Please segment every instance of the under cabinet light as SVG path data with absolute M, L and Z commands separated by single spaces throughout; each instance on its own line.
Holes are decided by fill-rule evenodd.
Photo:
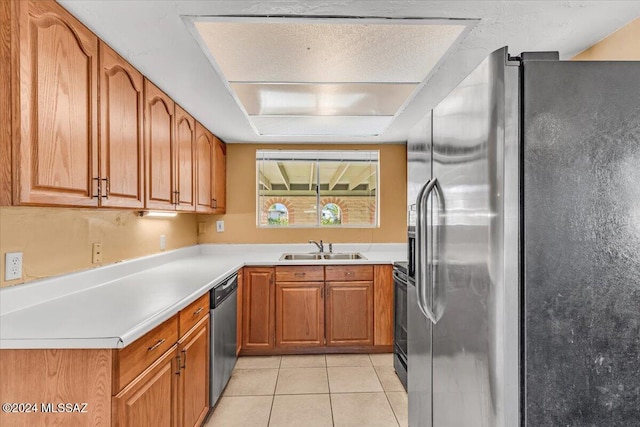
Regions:
M 143 217 L 154 218 L 171 218 L 177 216 L 177 212 L 173 212 L 153 211 L 139 211 L 139 216 Z

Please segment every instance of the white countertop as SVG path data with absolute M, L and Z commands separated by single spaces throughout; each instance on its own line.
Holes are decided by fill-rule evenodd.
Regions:
M 406 260 L 406 246 L 402 244 L 334 244 L 334 252 L 360 252 L 367 260 L 279 261 L 283 252 L 310 252 L 312 248 L 308 244 L 283 245 L 200 245 L 62 276 L 37 281 L 0 290 L 0 349 L 19 348 L 121 348 L 131 343 L 172 316 L 243 266 L 287 265 L 385 264 Z

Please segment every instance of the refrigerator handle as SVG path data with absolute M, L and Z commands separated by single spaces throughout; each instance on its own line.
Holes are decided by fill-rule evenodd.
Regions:
M 445 205 L 443 190 L 435 178 L 435 182 L 434 187 L 438 206 L 437 216 L 438 220 L 437 225 L 432 225 L 435 239 L 434 254 L 435 255 L 430 276 L 432 293 L 433 296 L 432 301 L 431 312 L 433 316 L 433 322 L 436 323 L 442 318 L 446 305 L 446 293 L 448 277 L 444 244 L 445 240 L 446 224 Z
M 427 289 L 431 290 L 431 284 L 427 282 L 430 275 L 429 270 L 427 240 L 427 216 L 429 213 L 426 204 L 429 195 L 437 183 L 437 179 L 432 179 L 425 184 L 419 193 L 416 202 L 416 214 L 417 218 L 416 225 L 416 289 L 418 305 L 423 315 L 435 323 L 436 319 L 430 307 L 429 298 L 426 294 Z

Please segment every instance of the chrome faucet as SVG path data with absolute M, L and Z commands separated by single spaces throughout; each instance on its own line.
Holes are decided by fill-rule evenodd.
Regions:
M 313 240 L 309 240 L 309 243 L 312 243 L 316 245 L 320 253 L 323 253 L 324 251 L 323 241 L 321 239 L 319 243 Z

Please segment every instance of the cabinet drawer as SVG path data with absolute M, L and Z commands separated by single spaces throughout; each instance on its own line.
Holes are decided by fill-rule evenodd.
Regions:
M 374 276 L 372 265 L 355 265 L 353 266 L 329 266 L 325 267 L 326 281 L 372 281 Z
M 202 296 L 185 308 L 179 312 L 179 336 L 181 337 L 186 333 L 197 323 L 209 313 L 210 305 L 210 296 L 208 292 Z
M 114 377 L 114 393 L 118 392 L 125 386 L 134 379 L 175 344 L 178 340 L 178 315 L 175 315 L 128 346 L 118 351 L 116 357 L 116 371 Z
M 312 281 L 324 281 L 324 266 L 276 266 L 276 282 L 294 282 L 303 281 L 307 282 Z

